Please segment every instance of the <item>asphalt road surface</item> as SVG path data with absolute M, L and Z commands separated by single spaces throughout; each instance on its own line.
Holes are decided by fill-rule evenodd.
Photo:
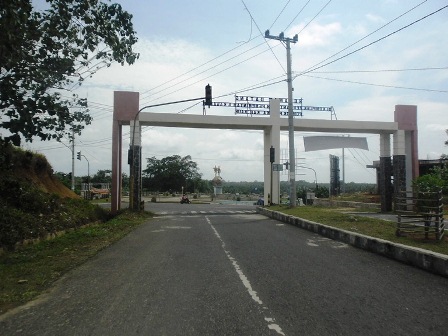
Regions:
M 448 331 L 448 279 L 346 245 L 256 214 L 254 206 L 213 205 L 147 204 L 148 209 L 160 214 L 127 236 L 60 280 L 51 291 L 30 304 L 0 317 L 0 335 L 310 335 L 446 335 Z

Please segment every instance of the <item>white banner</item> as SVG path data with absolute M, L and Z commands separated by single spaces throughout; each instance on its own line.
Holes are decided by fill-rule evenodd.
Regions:
M 304 138 L 304 143 L 305 151 L 313 151 L 330 149 L 343 148 L 357 148 L 361 149 L 368 150 L 368 145 L 366 137 L 353 137 L 331 136 L 309 136 Z

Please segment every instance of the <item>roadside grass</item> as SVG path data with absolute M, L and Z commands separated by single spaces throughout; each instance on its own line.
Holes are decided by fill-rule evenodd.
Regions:
M 435 238 L 426 240 L 421 237 L 415 236 L 399 237 L 395 236 L 396 222 L 358 216 L 352 213 L 348 214 L 343 212 L 352 212 L 359 211 L 359 209 L 349 208 L 334 208 L 315 206 L 298 207 L 291 209 L 285 206 L 271 206 L 269 210 L 277 211 L 297 217 L 348 231 L 382 239 L 396 243 L 416 247 L 443 254 L 448 255 L 448 234 L 445 234 L 441 241 L 436 241 Z
M 13 252 L 6 252 L 0 256 L 0 315 L 11 309 L 35 298 L 47 289 L 58 279 L 70 270 L 83 263 L 101 250 L 122 238 L 151 216 L 149 212 L 141 213 L 124 212 L 107 222 L 94 224 L 68 232 L 53 239 L 22 247 Z

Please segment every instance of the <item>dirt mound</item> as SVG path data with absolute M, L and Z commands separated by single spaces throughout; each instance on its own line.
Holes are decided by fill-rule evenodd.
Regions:
M 53 193 L 58 195 L 63 198 L 79 198 L 79 196 L 67 187 L 54 176 L 52 167 L 48 162 L 45 156 L 18 148 L 7 144 L 0 144 L 2 152 L 0 155 L 0 180 L 7 178 L 19 181 L 26 181 L 32 184 L 45 193 Z
M 67 187 L 59 180 L 53 175 L 52 169 L 39 172 L 31 171 L 26 171 L 22 170 L 18 175 L 19 177 L 28 181 L 44 192 L 57 194 L 61 197 L 75 198 L 79 198 L 79 196 Z

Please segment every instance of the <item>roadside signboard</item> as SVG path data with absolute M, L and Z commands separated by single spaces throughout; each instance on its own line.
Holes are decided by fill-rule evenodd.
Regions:
M 283 171 L 283 164 L 272 164 L 272 167 L 273 171 Z

